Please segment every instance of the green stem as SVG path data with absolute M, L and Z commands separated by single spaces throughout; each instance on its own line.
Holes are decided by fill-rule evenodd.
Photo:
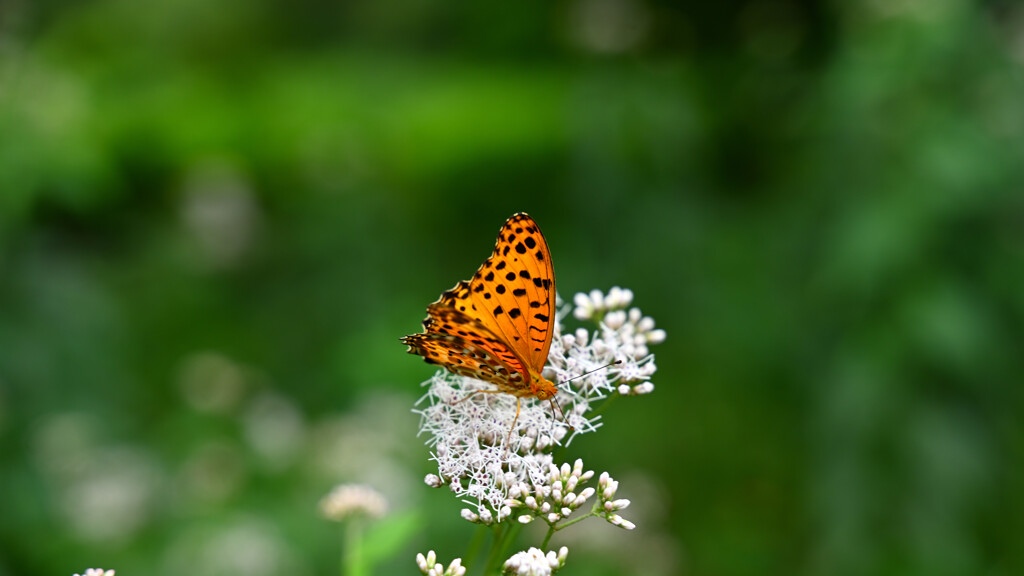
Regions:
M 549 543 L 553 535 L 556 530 L 555 524 L 549 524 L 549 529 L 540 547 L 541 551 L 546 551 Z
M 577 517 L 560 524 L 549 524 L 549 529 L 541 545 L 541 549 L 546 551 L 551 538 L 555 532 L 559 531 L 590 517 L 596 516 L 599 508 L 597 504 L 595 503 L 590 512 L 582 516 Z
M 560 525 L 551 525 L 551 533 L 561 530 L 581 521 L 585 519 L 596 515 L 594 511 L 592 511 L 585 515 L 575 518 L 564 523 Z
M 465 555 L 463 565 L 466 566 L 474 566 L 483 546 L 484 538 L 488 530 L 484 525 L 479 525 L 470 542 Z
M 502 543 L 502 548 L 501 553 L 499 556 L 499 562 L 507 557 L 508 551 L 515 542 L 523 526 L 520 522 L 514 522 L 506 533 L 505 537 Z
M 486 575 L 491 573 L 492 569 L 497 557 L 500 553 L 500 547 L 501 536 L 503 532 L 503 526 L 499 525 L 492 530 L 494 536 L 485 566 L 482 574 Z
M 517 522 L 515 522 L 506 529 L 499 529 L 495 531 L 495 540 L 492 546 L 484 572 L 484 574 L 500 574 L 502 563 L 506 556 L 508 550 L 511 545 L 516 539 L 521 529 L 522 525 Z
M 365 576 L 367 572 L 363 557 L 362 550 L 363 531 L 361 524 L 358 519 L 350 519 L 346 524 L 344 536 L 342 567 L 342 574 L 346 576 Z

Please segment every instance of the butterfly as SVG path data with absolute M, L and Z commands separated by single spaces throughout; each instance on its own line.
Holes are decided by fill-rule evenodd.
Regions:
M 498 389 L 480 391 L 506 393 L 517 397 L 517 420 L 520 399 L 534 397 L 543 400 L 552 399 L 559 389 L 542 375 L 552 339 L 555 314 L 555 284 L 553 267 L 547 243 L 536 222 L 525 213 L 517 213 L 508 219 L 500 230 L 492 255 L 485 260 L 470 280 L 459 282 L 428 307 L 423 333 L 406 336 L 401 339 L 411 353 L 423 356 L 427 363 L 440 365 L 454 373 L 495 384 Z

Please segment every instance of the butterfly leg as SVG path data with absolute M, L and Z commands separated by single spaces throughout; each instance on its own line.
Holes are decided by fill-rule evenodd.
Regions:
M 460 399 L 454 401 L 449 405 L 455 405 L 463 402 L 471 398 L 477 394 L 496 393 L 505 393 L 500 390 L 477 390 L 468 394 L 464 397 Z
M 520 406 L 521 399 L 518 397 L 516 397 L 517 401 L 517 411 L 510 428 L 506 440 L 506 446 L 505 457 L 507 457 L 509 453 L 510 449 L 511 436 L 517 422 L 520 411 L 521 404 Z

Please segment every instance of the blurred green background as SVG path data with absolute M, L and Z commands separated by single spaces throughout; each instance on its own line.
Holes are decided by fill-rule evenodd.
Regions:
M 670 2 L 625 0 L 483 3 L 190 0 L 4 0 L 0 19 L 0 576 L 61 575 L 100 565 L 124 575 L 337 574 L 340 528 L 317 516 L 316 503 L 336 482 L 368 482 L 390 498 L 394 517 L 417 529 L 378 574 L 414 574 L 413 554 L 435 548 L 444 562 L 462 554 L 474 533 L 451 494 L 421 484 L 430 464 L 410 410 L 432 368 L 405 353 L 398 336 L 419 331 L 426 303 L 477 268 L 506 217 L 525 210 L 539 221 L 551 245 L 561 295 L 621 284 L 669 336 L 656 352 L 655 395 L 620 402 L 606 416 L 603 431 L 574 443 L 567 454 L 618 478 L 638 529 L 628 534 L 593 519 L 556 536 L 554 546 L 570 545 L 568 574 L 819 575 L 1007 575 L 1024 573 L 1024 397 L 1024 9 L 1016 2 L 949 0 Z

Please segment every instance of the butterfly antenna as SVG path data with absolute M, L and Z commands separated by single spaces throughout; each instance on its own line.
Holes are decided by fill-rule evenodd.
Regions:
M 604 369 L 614 365 L 621 364 L 623 360 L 615 360 L 615 361 L 600 367 L 591 370 L 572 378 L 565 381 L 562 383 L 568 383 L 586 376 L 593 373 Z
M 574 427 L 570 424 L 564 412 L 558 404 L 554 402 L 554 398 L 552 397 L 548 399 L 553 409 L 553 412 L 557 411 L 561 416 L 562 419 L 566 424 L 569 428 L 570 432 L 574 432 Z

